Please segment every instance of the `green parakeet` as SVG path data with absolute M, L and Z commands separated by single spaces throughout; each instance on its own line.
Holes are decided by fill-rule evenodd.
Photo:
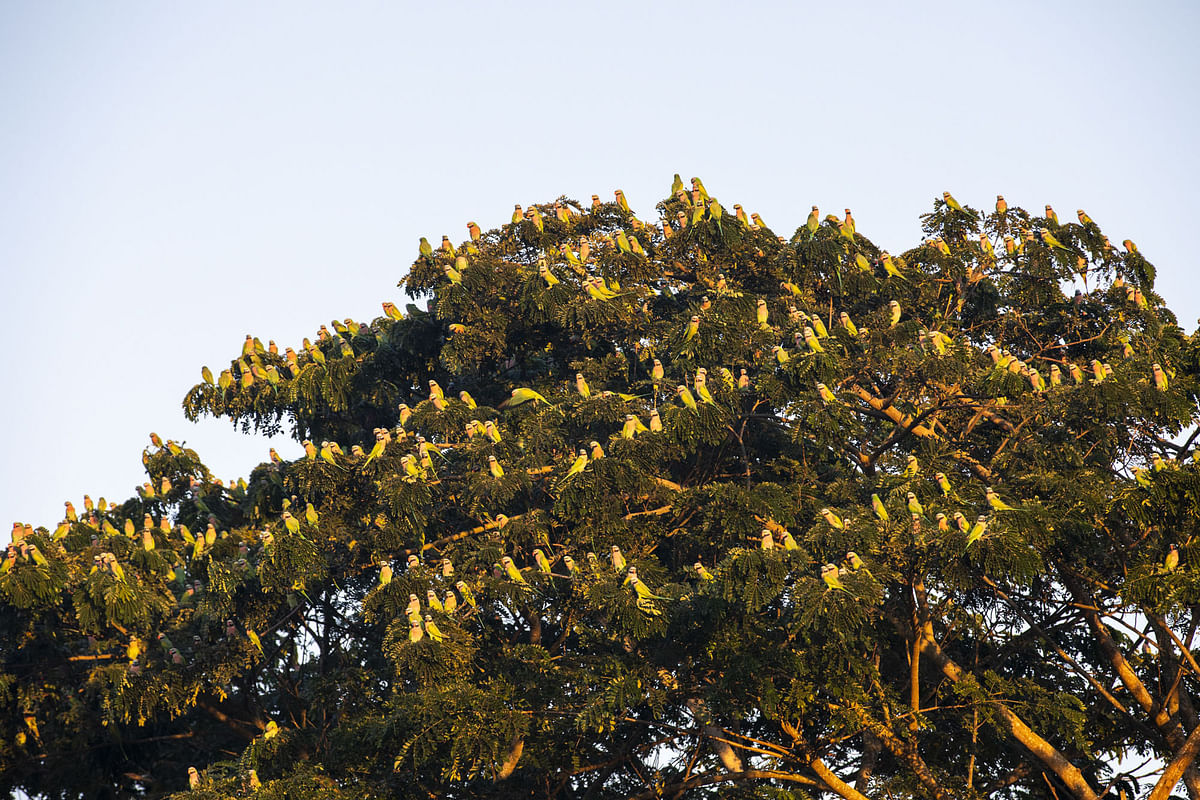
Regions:
M 550 404 L 541 394 L 532 389 L 526 388 L 516 388 L 512 390 L 510 398 L 501 403 L 501 407 L 513 407 L 531 401 L 539 401 L 548 405 Z
M 916 496 L 913 492 L 907 492 L 907 507 L 910 512 L 911 513 L 924 518 L 924 511 L 923 507 Z
M 803 338 L 812 353 L 820 353 L 825 351 L 814 331 L 811 327 L 806 326 L 803 330 Z
M 678 385 L 676 390 L 679 397 L 686 407 L 693 411 L 697 411 L 698 407 L 693 395 L 687 387 L 682 385 Z
M 578 457 L 574 460 L 565 477 L 569 478 L 582 472 L 585 468 L 588 462 L 587 450 L 580 449 Z
M 612 545 L 610 551 L 610 558 L 613 568 L 618 572 L 624 572 L 627 568 L 627 563 L 618 545 Z
M 444 641 L 445 637 L 433 620 L 431 615 L 426 614 L 424 618 L 424 630 L 435 643 L 440 643 Z
M 376 441 L 370 452 L 369 452 L 363 465 L 364 468 L 382 455 L 386 447 L 386 441 L 382 434 L 376 434 Z
M 976 521 L 968 533 L 966 543 L 969 546 L 980 539 L 986 532 L 988 521 L 985 515 L 979 515 Z
M 455 585 L 461 595 L 462 595 L 463 601 L 473 608 L 477 608 L 477 603 L 472 591 L 466 583 L 460 580 Z
M 886 523 L 889 519 L 888 513 L 882 501 L 877 494 L 873 493 L 871 496 L 871 502 L 874 513 L 879 520 Z
M 990 508 L 995 511 L 1010 511 L 1015 509 L 1003 501 L 994 491 L 991 487 L 987 487 L 985 491 L 985 495 Z
M 319 453 L 320 458 L 327 463 L 336 468 L 340 468 L 336 461 L 335 455 L 330 442 L 322 442 L 322 443 Z
M 504 556 L 501 561 L 504 571 L 508 578 L 514 582 L 523 585 L 527 585 L 527 581 L 509 556 Z
M 906 478 L 911 478 L 916 476 L 920 470 L 919 460 L 914 455 L 910 454 L 906 456 L 906 465 L 902 474 Z
M 1070 250 L 1064 245 L 1049 231 L 1043 228 L 1040 232 L 1040 236 L 1044 244 L 1052 248 L 1060 249 L 1066 251 Z
M 1168 387 L 1168 378 L 1160 364 L 1154 363 L 1152 366 L 1153 375 L 1156 388 L 1160 391 L 1166 391 Z
M 1180 555 L 1176 544 L 1171 543 L 1163 564 L 1165 572 L 1172 572 L 1178 567 L 1180 559 Z
M 943 191 L 943 199 L 946 205 L 958 212 L 962 213 L 966 213 L 962 206 L 958 202 L 948 191 Z
M 828 508 L 822 508 L 819 513 L 828 525 L 837 530 L 845 530 L 845 522 Z
M 849 593 L 849 591 L 840 580 L 839 571 L 836 565 L 828 563 L 821 568 L 821 576 L 827 587 L 827 591 L 838 589 Z
M 428 607 L 433 611 L 444 612 L 444 607 L 433 589 L 427 589 L 426 596 L 426 602 Z
M 899 322 L 902 315 L 900 304 L 894 300 L 888 302 L 889 314 L 889 324 L 894 327 Z

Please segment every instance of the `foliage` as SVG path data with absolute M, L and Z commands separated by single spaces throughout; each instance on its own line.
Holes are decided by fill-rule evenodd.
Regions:
M 623 202 L 541 204 L 459 245 L 425 246 L 400 286 L 416 301 L 370 322 L 336 321 L 297 351 L 249 338 L 238 358 L 186 394 L 185 414 L 222 416 L 247 430 L 290 429 L 307 454 L 292 462 L 273 456 L 232 485 L 214 479 L 191 449 L 152 437 L 142 491 L 119 505 L 87 502 L 54 530 L 18 526 L 0 573 L 0 786 L 52 797 L 353 798 L 588 797 L 1030 796 L 1089 800 L 1109 791 L 1165 797 L 1176 781 L 1146 782 L 1138 760 L 1181 770 L 1190 796 L 1200 795 L 1189 738 L 1200 734 L 1195 706 L 1200 476 L 1193 462 L 1200 350 L 1153 291 L 1154 270 L 1129 241 L 1118 251 L 1082 211 L 1078 225 L 1004 206 L 985 214 L 946 197 L 922 218 L 922 243 L 894 257 L 857 232 L 852 217 L 813 215 L 788 238 L 676 180 L 657 225 L 641 222 Z

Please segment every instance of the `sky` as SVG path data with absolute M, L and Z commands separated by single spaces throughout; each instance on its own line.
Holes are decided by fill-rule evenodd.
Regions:
M 990 210 L 997 193 L 1032 210 L 1051 202 L 1064 219 L 1082 206 L 1116 243 L 1130 237 L 1159 270 L 1158 288 L 1189 333 L 1200 315 L 1200 286 L 1186 249 L 1197 207 L 1200 52 L 1187 37 L 1200 28 L 1200 5 L 1193 3 L 731 3 L 727 2 L 485 3 L 127 2 L 103 4 L 40 0 L 0 4 L 0 299 L 8 342 L 0 351 L 0 418 L 8 423 L 0 463 L 0 520 L 55 526 L 68 498 L 126 499 L 145 478 L 139 457 L 151 431 L 187 443 L 221 479 L 247 476 L 273 443 L 286 458 L 302 452 L 297 443 L 245 435 L 223 420 L 186 421 L 180 403 L 206 364 L 218 371 L 237 355 L 246 333 L 294 346 L 334 318 L 373 319 L 383 300 L 404 301 L 396 285 L 416 256 L 419 237 L 465 239 L 468 219 L 487 229 L 507 222 L 513 205 L 624 192 L 638 215 L 651 220 L 675 173 L 699 176 L 727 208 L 739 202 L 778 232 L 791 233 L 815 203 L 825 212 L 852 207 L 859 232 L 896 253 L 920 241 L 919 217 L 945 189 L 965 203 Z

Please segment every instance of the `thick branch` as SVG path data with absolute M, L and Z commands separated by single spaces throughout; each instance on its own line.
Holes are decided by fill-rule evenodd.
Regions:
M 889 405 L 866 389 L 856 384 L 848 389 L 865 402 L 874 410 L 885 415 L 895 424 L 920 437 L 938 440 L 943 440 L 933 429 L 920 424 L 915 424 L 914 420 L 893 406 Z M 979 478 L 989 484 L 995 481 L 994 473 L 962 450 L 955 450 L 952 457 L 962 462 Z
M 1072 793 L 1080 800 L 1098 800 L 1098 796 L 1085 779 L 1079 769 L 1048 742 L 1035 732 L 1009 708 L 998 700 L 991 703 L 1012 735 L 1044 765 L 1056 774 Z M 926 625 L 919 633 L 922 649 L 951 681 L 957 683 L 967 677 L 966 673 L 944 653 L 933 638 L 930 626 Z
M 913 743 L 897 736 L 887 725 L 875 719 L 860 706 L 852 705 L 851 707 L 860 723 L 881 741 L 885 747 L 899 759 L 905 761 L 918 779 L 937 800 L 943 800 L 948 796 L 939 781 L 921 757 Z
M 668 794 L 680 795 L 688 790 L 701 786 L 719 783 L 749 780 L 772 780 L 800 784 L 816 789 L 827 788 L 819 782 L 804 775 L 774 770 L 744 770 L 737 772 L 713 773 L 701 774 L 680 783 L 645 791 L 632 797 L 631 800 L 654 800 Z

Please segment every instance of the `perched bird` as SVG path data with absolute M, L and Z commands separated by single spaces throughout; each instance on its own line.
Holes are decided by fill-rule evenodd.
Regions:
M 624 572 L 627 568 L 627 563 L 619 547 L 615 544 L 611 546 L 610 555 L 610 560 L 614 569 L 618 572 Z
M 1180 559 L 1180 555 L 1176 544 L 1171 543 L 1163 564 L 1165 572 L 1172 572 L 1178 567 Z
M 444 612 L 444 607 L 433 589 L 427 589 L 426 594 L 426 603 L 429 608 L 434 611 L 440 612 Z
M 995 511 L 1010 511 L 1015 509 L 1003 501 L 990 486 L 985 489 L 985 495 L 990 508 Z
M 512 581 L 518 584 L 524 585 L 528 585 L 526 580 L 519 569 L 515 565 L 511 557 L 505 556 L 501 558 L 501 563 L 505 575 Z
M 943 200 L 947 206 L 960 213 L 966 213 L 962 206 L 958 202 L 948 191 L 943 191 Z
M 534 559 L 539 571 L 546 575 L 550 575 L 552 571 L 550 563 L 545 554 L 540 548 L 534 548 L 533 553 Z
M 807 326 L 803 328 L 803 337 L 804 341 L 809 348 L 810 352 L 817 353 L 825 352 L 824 347 L 820 344 L 819 340 L 812 328 Z
M 839 571 L 836 565 L 828 563 L 821 568 L 821 576 L 827 587 L 827 591 L 837 589 L 849 593 L 849 591 L 840 580 Z
M 899 322 L 902 315 L 901 307 L 897 301 L 892 300 L 888 302 L 889 314 L 889 321 L 891 326 L 895 326 Z
M 760 297 L 756 302 L 756 316 L 758 324 L 762 328 L 769 328 L 768 319 L 768 309 L 765 301 Z
M 658 600 L 664 600 L 669 598 L 656 595 L 640 579 L 634 567 L 630 567 L 628 572 L 627 581 L 638 597 L 639 601 Z
M 920 469 L 919 460 L 913 455 L 909 453 L 906 457 L 906 465 L 902 474 L 906 478 L 911 478 L 916 476 Z
M 935 480 L 942 491 L 944 496 L 949 496 L 952 492 L 952 487 L 945 473 L 939 472 L 935 474 Z
M 906 494 L 907 500 L 907 507 L 911 514 L 924 517 L 924 511 L 923 507 L 914 493 L 910 491 Z
M 831 527 L 837 530 L 845 530 L 845 522 L 828 508 L 822 508 L 819 513 L 825 521 Z
M 1160 391 L 1166 391 L 1168 387 L 1168 379 L 1166 374 L 1159 363 L 1154 363 L 1152 366 L 1154 381 L 1156 388 Z
M 694 397 L 686 386 L 679 385 L 676 390 L 679 397 L 686 407 L 693 411 L 697 411 L 698 407 Z
M 714 580 L 715 576 L 708 570 L 704 566 L 699 560 L 694 565 L 694 569 L 701 580 L 708 581 Z
M 700 323 L 700 317 L 694 314 L 690 319 L 685 329 L 684 336 L 685 341 L 690 341 L 697 335 Z
M 465 582 L 460 580 L 455 585 L 461 595 L 462 595 L 463 601 L 473 608 L 477 608 L 477 602 L 472 592 L 469 587 Z
M 494 455 L 489 455 L 488 458 L 489 470 L 492 476 L 496 478 L 504 477 L 504 470 Z
M 871 500 L 872 508 L 877 518 L 881 521 L 886 523 L 889 519 L 888 513 L 882 501 L 877 494 L 873 493 L 871 496 Z
M 980 539 L 984 534 L 987 528 L 988 522 L 986 515 L 979 515 L 976 521 L 968 533 L 966 544 L 969 546 Z
M 433 620 L 432 615 L 426 614 L 424 618 L 424 630 L 435 643 L 439 643 L 445 640 L 445 636 Z

